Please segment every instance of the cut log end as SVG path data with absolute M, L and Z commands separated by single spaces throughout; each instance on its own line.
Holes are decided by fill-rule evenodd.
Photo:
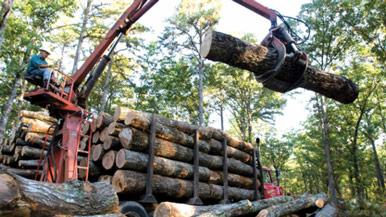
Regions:
M 125 162 L 125 149 L 121 149 L 116 155 L 116 165 L 118 168 L 122 168 L 124 166 Z
M 213 31 L 214 30 L 210 29 L 209 30 L 205 32 L 203 36 L 203 40 L 200 51 L 200 55 L 205 58 L 209 53 L 210 51 L 212 41 Z
M 111 151 L 108 152 L 103 156 L 102 163 L 104 169 L 109 170 L 113 168 L 115 164 L 116 151 L 111 150 Z

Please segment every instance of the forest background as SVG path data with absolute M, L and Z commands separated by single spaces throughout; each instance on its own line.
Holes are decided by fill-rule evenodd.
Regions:
M 385 214 L 385 195 L 384 170 L 386 162 L 385 135 L 386 122 L 385 107 L 386 84 L 385 79 L 386 42 L 385 38 L 386 6 L 382 0 L 363 0 L 341 1 L 337 0 L 289 1 L 285 3 L 278 0 L 260 2 L 285 14 L 298 17 L 306 21 L 311 29 L 311 38 L 299 47 L 310 55 L 311 63 L 319 68 L 349 77 L 359 85 L 361 96 L 352 104 L 344 105 L 310 92 L 298 90 L 282 95 L 263 88 L 249 72 L 205 60 L 198 53 L 203 34 L 208 27 L 240 37 L 252 43 L 258 43 L 269 30 L 269 22 L 228 0 L 169 1 L 165 0 L 160 2 L 134 26 L 120 43 L 114 54 L 113 58 L 93 92 L 88 103 L 90 110 L 96 113 L 103 111 L 112 113 L 116 106 L 126 106 L 134 109 L 158 113 L 173 119 L 184 120 L 194 124 L 221 128 L 234 135 L 253 143 L 256 136 L 262 138 L 261 151 L 263 164 L 281 171 L 280 183 L 289 194 L 328 192 L 334 202 L 343 199 L 352 216 L 380 216 Z M 8 134 L 8 129 L 15 123 L 18 111 L 23 109 L 38 110 L 21 99 L 27 85 L 23 77 L 29 57 L 37 52 L 40 46 L 47 45 L 54 51 L 49 60 L 57 69 L 70 74 L 78 69 L 120 14 L 130 3 L 124 0 L 0 0 L 0 143 Z M 304 33 L 304 26 L 291 23 L 300 33 Z

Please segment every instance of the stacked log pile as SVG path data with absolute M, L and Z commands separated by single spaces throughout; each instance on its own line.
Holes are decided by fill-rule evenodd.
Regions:
M 37 178 L 41 173 L 42 165 L 48 145 L 52 138 L 57 122 L 57 120 L 42 112 L 21 111 L 19 114 L 19 120 L 11 130 L 10 136 L 4 140 L 3 144 L 0 144 L 0 163 L 9 167 L 9 171 L 27 178 Z
M 151 140 L 152 114 L 136 111 L 118 106 L 113 116 L 103 112 L 94 120 L 90 128 L 92 132 L 92 151 L 89 176 L 91 180 L 110 182 L 121 197 L 139 198 L 145 194 L 146 184 L 149 180 L 153 181 L 151 191 L 156 197 L 173 201 L 186 201 L 194 196 L 194 179 L 195 173 L 194 160 L 195 156 L 194 148 L 196 143 L 198 150 L 198 168 L 196 173 L 199 183 L 196 190 L 200 199 L 207 203 L 216 203 L 224 199 L 231 201 L 237 201 L 245 199 L 253 200 L 260 196 L 254 189 L 260 185 L 258 181 L 259 172 L 253 169 L 253 159 L 254 149 L 253 145 L 234 138 L 219 130 L 211 128 L 203 128 L 178 121 L 173 121 L 157 115 L 154 116 L 154 145 L 151 150 Z M 153 163 L 149 174 L 149 161 Z M 228 165 L 225 172 L 224 161 Z M 223 177 L 228 177 L 225 182 Z M 151 179 L 147 178 L 151 173 Z M 81 178 L 85 174 L 80 174 Z

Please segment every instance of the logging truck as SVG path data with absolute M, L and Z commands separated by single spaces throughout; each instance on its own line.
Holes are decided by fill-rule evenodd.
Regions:
M 20 135 L 15 135 L 1 150 L 9 156 L 2 156 L 2 161 L 11 166 L 30 167 L 38 167 L 37 171 L 13 169 L 14 173 L 19 172 L 26 176 L 37 177 L 46 183 L 40 187 L 50 189 L 60 199 L 63 192 L 57 192 L 55 186 L 74 187 L 89 197 L 100 199 L 83 201 L 85 197 L 79 198 L 69 192 L 65 192 L 75 203 L 64 213 L 71 214 L 71 209 L 88 215 L 108 210 L 114 211 L 114 194 L 108 190 L 109 186 L 98 183 L 92 187 L 84 183 L 75 185 L 72 181 L 83 179 L 93 181 L 105 181 L 112 184 L 122 201 L 131 200 L 122 203 L 121 211 L 128 216 L 148 216 L 144 206 L 153 205 L 163 201 L 183 202 L 195 205 L 225 204 L 231 202 L 245 200 L 255 201 L 259 199 L 282 194 L 282 189 L 272 183 L 263 185 L 263 170 L 259 160 L 259 154 L 253 145 L 233 137 L 217 129 L 200 127 L 177 121 L 172 121 L 156 115 L 121 108 L 117 108 L 115 115 L 99 114 L 97 121 L 90 122 L 91 114 L 86 107 L 87 100 L 101 74 L 111 60 L 111 56 L 120 40 L 135 22 L 145 14 L 159 0 L 134 0 L 130 7 L 126 10 L 83 64 L 72 76 L 61 74 L 61 85 L 36 83 L 39 78 L 25 78 L 38 87 L 24 94 L 24 99 L 35 105 L 48 109 L 51 117 L 56 118 L 56 122 L 43 124 L 40 117 L 23 117 L 26 126 L 19 126 L 18 131 Z M 349 79 L 318 70 L 308 65 L 307 55 L 297 48 L 296 42 L 288 31 L 290 27 L 283 17 L 275 11 L 267 8 L 253 0 L 233 0 L 271 21 L 271 29 L 261 46 L 253 46 L 227 35 L 209 30 L 200 49 L 202 57 L 251 71 L 264 86 L 275 91 L 286 92 L 301 87 L 320 93 L 343 103 L 349 103 L 357 99 L 358 89 Z M 20 186 L 29 186 L 28 181 L 14 176 Z M 285 203 L 289 198 L 281 197 L 276 202 Z M 323 196 L 307 197 L 311 202 Z M 277 25 L 278 16 L 285 25 Z M 74 209 L 74 204 L 81 204 L 85 205 Z M 98 198 L 102 195 L 109 195 L 112 197 Z M 272 182 L 271 171 L 266 171 L 269 175 Z M 26 162 L 23 158 L 35 160 Z M 40 186 L 33 181 L 32 186 Z M 38 126 L 31 127 L 36 122 Z M 38 205 L 29 208 L 36 209 Z M 34 118 L 40 121 L 29 120 Z M 36 145 L 33 149 L 30 144 Z
M 272 169 L 261 166 L 258 148 L 214 128 L 205 128 L 178 121 L 170 120 L 158 115 L 118 107 L 113 115 L 101 113 L 90 122 L 85 122 L 82 126 L 82 135 L 78 158 L 80 167 L 87 167 L 89 171 L 79 170 L 78 176 L 80 180 L 87 180 L 93 182 L 104 182 L 112 185 L 122 201 L 121 208 L 123 213 L 136 213 L 140 216 L 147 216 L 148 212 L 154 211 L 155 205 L 164 202 L 184 202 L 196 205 L 211 205 L 221 203 L 235 202 L 245 199 L 254 200 L 282 196 L 283 191 L 278 184 L 278 172 L 275 179 Z M 52 156 L 49 145 L 54 138 L 52 128 L 58 121 L 46 115 L 37 112 L 21 111 L 19 121 L 11 131 L 11 135 L 7 141 L 1 145 L 1 153 L 2 163 L 10 167 L 8 171 L 31 179 L 44 180 L 45 173 L 44 162 Z M 92 153 L 88 159 L 86 151 L 89 143 Z M 53 179 L 58 175 L 53 171 Z M 260 139 L 255 139 L 258 144 Z

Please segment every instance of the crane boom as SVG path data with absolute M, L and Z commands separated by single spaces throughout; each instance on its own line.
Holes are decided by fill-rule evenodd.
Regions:
M 122 35 L 126 33 L 132 25 L 160 0 L 134 0 L 133 2 L 116 22 L 92 53 L 75 73 L 70 77 L 66 76 L 60 88 L 52 87 L 56 88 L 54 92 L 49 88 L 50 86 L 26 93 L 24 98 L 34 104 L 49 109 L 51 115 L 56 117 L 61 120 L 56 130 L 54 142 L 50 145 L 50 151 L 47 152 L 42 180 L 53 182 L 61 182 L 78 179 L 78 169 L 86 169 L 88 172 L 88 166 L 82 168 L 78 163 L 79 144 L 81 135 L 81 127 L 88 114 L 85 103 L 95 84 L 102 73 L 105 67 L 110 60 L 110 56 Z M 276 24 L 277 16 L 275 11 L 264 6 L 258 3 L 254 0 L 233 0 L 271 21 L 272 26 L 271 31 L 277 31 Z M 292 40 L 284 38 L 280 32 L 276 35 L 285 43 Z M 79 91 L 80 86 L 88 75 L 90 76 L 84 85 L 84 90 Z M 98 66 L 92 74 L 90 74 L 98 62 Z M 109 48 L 111 50 L 105 55 L 104 55 Z

